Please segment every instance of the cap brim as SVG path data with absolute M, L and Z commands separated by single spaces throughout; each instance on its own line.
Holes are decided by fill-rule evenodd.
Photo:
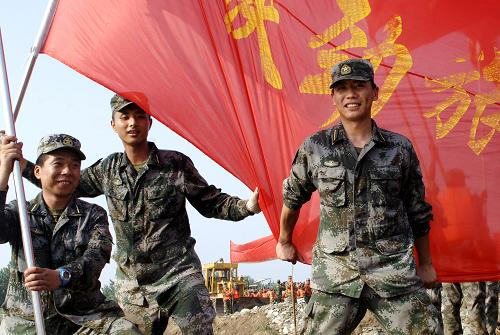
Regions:
M 334 88 L 335 85 L 345 80 L 352 80 L 365 81 L 369 81 L 372 79 L 370 78 L 367 79 L 367 78 L 363 76 L 346 76 L 334 82 L 330 85 L 330 89 Z
M 118 112 L 119 112 L 125 108 L 126 107 L 130 105 L 134 104 L 136 103 L 132 101 L 128 101 L 126 104 L 122 105 L 119 109 L 113 110 L 113 113 Z

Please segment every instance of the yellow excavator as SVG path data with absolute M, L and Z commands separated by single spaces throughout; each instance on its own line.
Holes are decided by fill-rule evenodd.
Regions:
M 260 305 L 267 304 L 269 299 L 265 299 L 250 297 L 248 295 L 248 286 L 244 279 L 238 275 L 238 263 L 225 263 L 222 258 L 213 263 L 204 264 L 202 267 L 205 283 L 217 313 L 222 313 L 223 309 L 223 294 L 225 285 L 230 291 L 238 290 L 239 294 L 239 298 L 233 309 L 235 311 Z
M 204 264 L 202 268 L 206 286 L 212 298 L 223 298 L 223 294 L 224 286 L 227 285 L 227 288 L 231 290 L 237 289 L 241 297 L 247 295 L 247 286 L 244 280 L 238 276 L 238 263 L 225 263 L 222 258 L 213 263 Z

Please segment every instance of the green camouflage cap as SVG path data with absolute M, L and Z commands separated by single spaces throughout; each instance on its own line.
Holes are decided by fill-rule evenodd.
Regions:
M 115 94 L 112 98 L 110 102 L 111 107 L 112 111 L 112 115 L 114 115 L 115 112 L 119 112 L 120 111 L 127 106 L 128 106 L 135 103 L 131 101 L 124 98 L 117 94 Z
M 349 59 L 334 66 L 332 70 L 332 83 L 329 88 L 332 89 L 336 83 L 342 80 L 349 80 L 369 81 L 374 79 L 374 73 L 373 68 L 371 64 L 368 60 L 364 59 Z
M 42 155 L 61 149 L 65 149 L 70 150 L 76 153 L 81 160 L 85 160 L 87 158 L 80 149 L 81 145 L 79 140 L 69 135 L 63 134 L 52 134 L 46 136 L 41 139 L 37 151 L 37 159 Z

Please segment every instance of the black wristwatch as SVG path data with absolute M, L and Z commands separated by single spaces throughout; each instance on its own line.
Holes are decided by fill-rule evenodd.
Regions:
M 61 267 L 62 268 L 58 268 L 60 280 L 61 280 L 61 286 L 64 287 L 65 287 L 70 283 L 71 279 L 71 273 L 68 269 Z

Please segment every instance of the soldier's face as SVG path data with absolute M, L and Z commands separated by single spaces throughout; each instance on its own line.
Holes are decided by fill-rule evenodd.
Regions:
M 80 180 L 81 161 L 77 154 L 71 151 L 65 150 L 58 150 L 51 153 L 47 154 L 41 165 L 36 165 L 34 170 L 36 178 L 38 178 L 41 182 L 44 196 L 49 195 L 64 198 L 71 196 L 78 185 Z
M 373 101 L 378 100 L 378 87 L 373 88 L 369 81 L 347 80 L 343 80 L 335 85 L 333 92 L 333 100 L 340 114 L 341 120 L 346 121 L 360 121 L 371 118 L 371 109 Z
M 133 145 L 142 144 L 146 142 L 151 124 L 151 117 L 141 109 L 134 105 L 131 105 L 119 112 L 114 113 L 111 123 L 112 127 L 124 144 Z

